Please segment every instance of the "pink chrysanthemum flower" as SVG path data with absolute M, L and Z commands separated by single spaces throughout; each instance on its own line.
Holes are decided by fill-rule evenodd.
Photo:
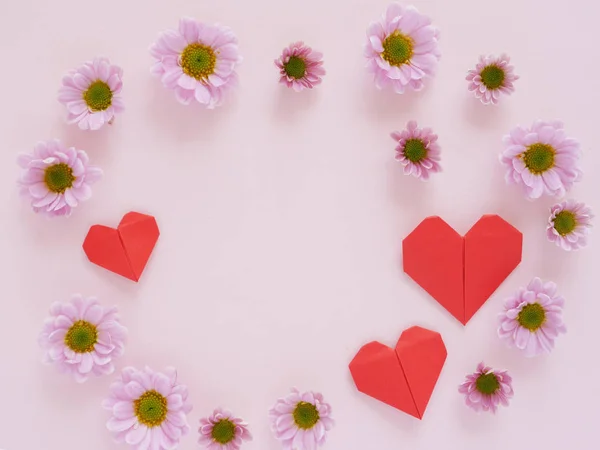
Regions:
M 35 212 L 41 212 L 51 216 L 69 216 L 74 208 L 81 202 L 90 198 L 92 193 L 91 185 L 101 177 L 102 172 L 99 168 L 89 165 L 88 155 L 82 150 L 78 150 L 73 147 L 67 148 L 58 140 L 39 142 L 34 148 L 33 155 L 25 154 L 20 154 L 17 162 L 24 170 L 19 180 L 21 194 L 30 198 L 32 207 Z
M 326 73 L 323 67 L 323 54 L 313 50 L 301 41 L 289 45 L 284 49 L 282 55 L 275 61 L 275 65 L 280 69 L 280 82 L 292 88 L 298 92 L 307 88 L 311 89 L 322 82 L 322 77 Z
M 565 250 L 575 250 L 585 247 L 587 243 L 587 238 L 592 226 L 591 220 L 594 216 L 588 206 L 583 203 L 577 202 L 573 200 L 567 200 L 551 207 L 551 213 L 547 227 L 547 236 L 549 240 Z
M 138 450 L 169 450 L 177 447 L 182 436 L 186 435 L 190 429 L 187 422 L 187 414 L 191 411 L 192 407 L 188 399 L 188 388 L 177 381 L 177 373 L 175 369 L 169 368 L 163 373 L 154 371 L 147 367 L 143 370 L 138 370 L 132 367 L 126 367 L 122 372 L 120 379 L 113 383 L 110 388 L 111 392 L 110 397 L 103 401 L 103 407 L 112 412 L 112 416 L 107 423 L 108 430 L 114 433 L 116 442 L 128 444 Z
M 124 347 L 127 331 L 118 320 L 116 307 L 108 308 L 102 307 L 95 298 L 84 299 L 79 295 L 74 295 L 69 303 L 54 303 L 50 310 L 50 316 L 45 322 L 43 330 L 39 337 L 39 343 L 45 351 L 44 361 L 48 363 L 55 363 L 61 372 L 70 374 L 78 382 L 84 382 L 92 375 L 99 376 L 114 373 L 113 359 L 121 356 L 124 352 Z
M 439 163 L 441 149 L 437 142 L 438 136 L 432 132 L 431 128 L 418 128 L 417 121 L 411 121 L 407 123 L 407 128 L 401 132 L 393 132 L 391 136 L 397 144 L 395 159 L 401 163 L 404 167 L 404 173 L 408 175 L 412 175 L 423 180 L 428 180 L 431 173 L 439 172 L 442 170 Z
M 241 419 L 234 417 L 230 411 L 224 410 L 217 408 L 210 417 L 201 419 L 199 431 L 200 435 L 198 443 L 210 450 L 240 450 L 243 441 L 252 441 L 252 436 L 248 429 L 248 424 Z
M 176 98 L 183 104 L 190 104 L 194 98 L 200 103 L 211 109 L 221 104 L 226 91 L 237 83 L 236 67 L 242 60 L 239 54 L 236 35 L 229 28 L 218 24 L 208 25 L 189 18 L 181 18 L 178 30 L 169 30 L 162 33 L 156 43 L 151 46 L 150 53 L 156 60 L 150 72 L 160 77 L 164 86 L 175 91 Z
M 548 122 L 542 121 L 536 121 L 531 128 L 517 127 L 513 129 L 503 138 L 506 148 L 500 156 L 501 163 L 506 166 L 507 170 L 505 178 L 508 183 L 521 185 L 529 199 L 536 199 L 545 194 L 553 196 L 563 196 L 580 178 L 582 173 L 578 166 L 580 151 L 579 143 L 574 139 L 567 137 L 561 122 L 557 121 Z
M 489 411 L 496 412 L 499 404 L 506 406 L 509 404 L 509 399 L 513 397 L 512 379 L 506 370 L 496 370 L 486 366 L 481 362 L 477 367 L 477 371 L 466 376 L 466 380 L 459 387 L 459 392 L 465 395 L 465 404 L 476 411 Z
M 407 87 L 414 90 L 421 90 L 424 85 L 423 80 L 433 75 L 440 56 L 438 48 L 438 29 L 432 26 L 429 18 L 419 13 L 414 6 L 404 6 L 394 3 L 389 6 L 379 22 L 372 23 L 367 32 L 368 39 L 365 49 L 365 55 L 368 60 L 368 71 L 374 74 L 375 83 L 379 90 L 390 85 L 396 93 L 403 93 Z
M 474 92 L 475 97 L 481 100 L 482 104 L 497 104 L 501 94 L 510 95 L 514 90 L 514 83 L 519 77 L 513 73 L 514 67 L 509 64 L 510 58 L 504 54 L 499 57 L 489 56 L 480 56 L 479 62 L 474 70 L 469 70 L 466 79 L 469 83 L 468 87 L 469 91 Z
M 124 104 L 121 97 L 123 70 L 119 67 L 111 64 L 107 58 L 96 58 L 75 69 L 70 71 L 62 80 L 62 86 L 59 91 L 58 100 L 66 106 L 68 113 L 68 123 L 77 123 L 80 129 L 87 130 L 96 130 L 101 128 L 105 123 L 112 124 L 116 113 L 124 111 Z
M 284 450 L 314 450 L 325 443 L 328 431 L 333 428 L 334 422 L 331 416 L 331 406 L 323 400 L 323 396 L 319 393 L 314 393 L 310 391 L 303 393 L 294 388 L 285 398 L 279 399 L 269 412 L 273 433 L 282 442 Z
M 530 357 L 545 353 L 550 353 L 554 346 L 554 340 L 561 333 L 566 333 L 566 328 L 562 320 L 562 308 L 564 304 L 564 299 L 556 294 L 557 286 L 552 282 L 543 283 L 541 279 L 536 277 L 529 284 L 526 288 L 521 288 L 511 297 L 505 301 L 505 311 L 500 314 L 500 325 L 498 329 L 499 338 L 507 340 L 508 344 L 524 351 L 525 355 Z

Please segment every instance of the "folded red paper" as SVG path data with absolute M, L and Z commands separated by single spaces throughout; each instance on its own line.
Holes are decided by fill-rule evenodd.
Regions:
M 522 233 L 497 215 L 485 215 L 462 237 L 438 216 L 425 218 L 403 241 L 403 263 L 404 271 L 462 323 L 466 324 L 497 288 L 521 261 L 522 251 Z
M 137 282 L 141 276 L 160 234 L 155 217 L 135 212 L 129 212 L 124 216 L 116 229 L 101 225 L 92 225 L 84 241 L 83 246 L 84 251 L 91 262 L 113 272 Z
M 361 392 L 398 409 L 417 418 L 422 419 L 431 396 L 447 356 L 447 352 L 440 334 L 418 326 L 414 326 L 404 331 L 401 335 L 394 350 L 376 341 L 371 342 L 363 346 L 355 356 L 349 366 L 352 376 L 357 388 Z

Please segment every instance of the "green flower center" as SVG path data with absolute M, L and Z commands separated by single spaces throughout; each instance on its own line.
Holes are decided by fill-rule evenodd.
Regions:
M 428 152 L 423 142 L 419 139 L 410 139 L 406 141 L 404 148 L 404 156 L 410 161 L 414 163 L 418 163 L 427 157 Z
M 503 84 L 505 78 L 505 74 L 504 70 L 499 67 L 495 65 L 488 65 L 481 71 L 480 75 L 483 83 L 488 89 L 493 90 L 500 88 Z
M 93 351 L 96 341 L 97 343 L 98 334 L 96 326 L 84 320 L 79 320 L 70 327 L 65 337 L 65 344 L 72 350 L 77 353 L 88 353 Z
M 402 34 L 396 30 L 382 42 L 383 48 L 382 58 L 388 62 L 391 66 L 400 66 L 408 62 L 413 55 L 414 44 L 411 38 Z
M 71 167 L 65 163 L 60 163 L 48 167 L 45 169 L 44 178 L 44 182 L 50 191 L 56 193 L 64 193 L 67 189 L 71 188 L 76 178 L 73 174 Z
M 476 389 L 481 393 L 487 395 L 491 395 L 497 392 L 500 388 L 500 384 L 497 377 L 494 373 L 480 374 L 476 381 Z
M 294 420 L 297 426 L 301 429 L 307 430 L 313 428 L 319 420 L 320 418 L 318 411 L 315 405 L 311 403 L 305 402 L 299 402 L 294 410 L 293 415 Z
M 90 110 L 94 112 L 106 110 L 111 106 L 113 94 L 108 84 L 101 80 L 97 80 L 90 85 L 87 90 L 83 93 L 83 97 Z
M 548 170 L 554 166 L 555 151 L 554 148 L 549 145 L 540 143 L 536 143 L 529 146 L 525 152 L 521 156 L 527 168 L 534 174 L 541 174 Z
M 517 317 L 518 323 L 523 327 L 533 332 L 540 328 L 544 323 L 546 319 L 546 314 L 544 308 L 538 303 L 532 303 L 524 306 Z
M 211 47 L 203 45 L 199 43 L 194 43 L 188 45 L 182 52 L 180 59 L 183 72 L 192 77 L 198 80 L 207 79 L 210 75 L 214 73 L 216 64 L 216 55 L 214 51 Z
M 150 428 L 158 426 L 164 421 L 167 415 L 167 399 L 155 390 L 148 390 L 134 402 L 134 410 L 139 422 L 144 425 Z
M 562 236 L 568 235 L 570 233 L 576 228 L 577 222 L 575 214 L 567 210 L 563 210 L 556 215 L 553 222 L 555 230 Z
M 304 59 L 297 56 L 291 56 L 288 62 L 284 64 L 284 70 L 288 76 L 296 79 L 300 79 L 304 77 L 306 72 L 306 64 Z
M 235 424 L 231 421 L 227 419 L 222 419 L 214 425 L 211 434 L 213 440 L 221 444 L 226 444 L 232 441 L 235 437 Z

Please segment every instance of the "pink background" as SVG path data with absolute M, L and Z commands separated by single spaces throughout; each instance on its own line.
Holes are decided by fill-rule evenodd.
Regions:
M 72 0 L 23 0 L 6 4 L 0 22 L 0 50 L 3 58 L 0 175 L 3 206 L 0 240 L 4 307 L 0 316 L 0 448 L 7 450 L 102 450 L 116 448 L 104 426 L 108 416 L 99 406 L 113 377 L 94 379 L 80 386 L 42 363 L 36 339 L 51 301 L 66 300 L 75 292 L 98 296 L 104 304 L 118 304 L 131 337 L 125 355 L 116 365 L 176 366 L 195 406 L 189 417 L 194 432 L 182 440 L 181 450 L 195 449 L 197 421 L 221 404 L 248 420 L 255 438 L 244 450 L 274 450 L 281 448 L 268 431 L 267 409 L 292 386 L 322 391 L 333 406 L 337 426 L 330 434 L 329 449 L 412 449 L 595 448 L 600 390 L 597 328 L 600 306 L 594 286 L 598 273 L 598 236 L 580 253 L 566 253 L 546 241 L 545 228 L 551 198 L 528 202 L 516 188 L 505 186 L 498 158 L 502 135 L 517 124 L 528 125 L 537 118 L 565 120 L 567 132 L 583 144 L 585 179 L 571 194 L 598 209 L 600 157 L 594 146 L 598 131 L 598 6 L 590 1 L 573 1 L 557 7 L 546 1 L 506 0 L 489 4 L 478 0 L 414 1 L 440 27 L 442 59 L 437 75 L 422 92 L 403 95 L 377 91 L 365 71 L 362 53 L 366 27 L 384 11 L 388 1 L 340 0 L 169 1 L 107 0 L 90 3 Z M 401 272 L 401 240 L 427 215 L 441 215 L 462 234 L 484 213 L 499 213 L 524 233 L 524 261 L 465 328 Z M 241 85 L 229 103 L 214 112 L 180 105 L 150 74 L 149 46 L 162 29 L 174 28 L 182 15 L 229 24 L 238 35 L 245 62 L 239 68 Z M 422 422 L 356 392 L 346 366 L 361 345 L 375 338 L 392 346 L 402 330 L 416 323 L 443 333 L 449 357 Z M 34 215 L 16 194 L 16 153 L 31 150 L 37 140 L 55 138 L 88 151 L 93 162 L 105 169 L 105 178 L 94 187 L 94 197 L 67 220 L 50 220 Z M 504 297 L 536 276 L 555 280 L 566 299 L 565 319 L 569 329 L 551 356 L 528 361 L 499 342 L 494 331 Z M 64 123 L 65 111 L 55 98 L 63 72 L 99 54 L 124 67 L 126 111 L 113 126 L 87 133 Z M 130 209 L 155 214 L 163 233 L 139 285 L 88 263 L 80 246 L 90 225 L 100 223 L 115 226 Z M 412 118 L 433 128 L 440 136 L 444 171 L 426 183 L 402 175 L 389 134 Z M 481 359 L 512 372 L 516 394 L 510 407 L 496 416 L 475 414 L 463 406 L 456 387 Z M 508 51 L 520 75 L 515 94 L 497 107 L 484 107 L 466 92 L 465 74 L 481 53 L 496 53 Z M 320 88 L 298 95 L 279 85 L 273 61 L 285 45 L 300 38 L 324 52 L 327 74 Z

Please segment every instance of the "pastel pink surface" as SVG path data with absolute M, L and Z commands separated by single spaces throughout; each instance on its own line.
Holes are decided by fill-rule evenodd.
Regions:
M 307 0 L 292 7 L 282 0 L 153 2 L 105 0 L 92 9 L 76 0 L 10 2 L 9 13 L 0 14 L 0 47 L 4 58 L 0 166 L 0 263 L 3 307 L 0 316 L 0 379 L 4 408 L 0 408 L 0 448 L 4 450 L 118 450 L 105 426 L 108 415 L 100 406 L 113 377 L 94 379 L 80 386 L 43 364 L 36 339 L 52 301 L 69 299 L 73 292 L 98 296 L 103 305 L 116 304 L 130 333 L 124 356 L 116 362 L 117 370 L 126 365 L 176 366 L 195 406 L 189 417 L 192 430 L 177 450 L 195 450 L 197 421 L 222 405 L 249 422 L 255 441 L 244 443 L 243 450 L 282 450 L 269 429 L 266 411 L 292 387 L 323 392 L 337 421 L 323 450 L 366 449 L 459 450 L 562 449 L 593 450 L 597 439 L 597 405 L 600 383 L 581 383 L 582 375 L 600 371 L 597 323 L 600 312 L 597 291 L 600 234 L 593 228 L 587 249 L 567 253 L 546 240 L 545 226 L 554 198 L 527 201 L 516 187 L 506 186 L 498 155 L 504 148 L 501 137 L 516 124 L 529 125 L 537 118 L 564 120 L 567 133 L 582 142 L 584 178 L 569 194 L 600 212 L 600 153 L 596 148 L 599 61 L 597 55 L 599 3 L 590 1 L 556 5 L 550 2 L 507 0 L 493 7 L 479 0 L 412 0 L 440 29 L 441 58 L 436 77 L 428 81 L 423 92 L 400 95 L 375 90 L 362 54 L 367 26 L 384 12 L 388 0 Z M 401 242 L 425 216 L 438 215 L 463 236 L 485 211 L 497 213 L 524 234 L 523 261 L 464 328 L 401 272 Z M 150 72 L 149 46 L 163 29 L 174 27 L 183 14 L 230 26 L 237 33 L 244 62 L 239 66 L 240 86 L 219 110 L 181 106 Z M 375 339 L 393 346 L 400 330 L 417 323 L 442 333 L 449 355 L 422 422 L 358 393 L 348 371 L 348 363 L 363 344 Z M 34 215 L 15 187 L 18 151 L 31 151 L 37 140 L 57 138 L 88 152 L 91 162 L 105 170 L 90 199 L 76 208 L 69 220 L 50 220 Z M 503 300 L 535 276 L 555 281 L 566 300 L 564 317 L 568 330 L 548 358 L 527 360 L 498 340 L 495 329 Z M 64 72 L 100 54 L 123 67 L 123 98 L 126 108 L 111 125 L 92 133 L 64 124 L 65 107 L 55 99 Z M 93 223 L 115 227 L 122 215 L 131 210 L 152 212 L 161 227 L 160 241 L 138 284 L 90 264 L 80 246 Z M 389 133 L 404 127 L 411 118 L 436 131 L 442 150 L 443 170 L 425 183 L 402 174 Z M 516 396 L 497 416 L 477 415 L 464 406 L 456 387 L 483 357 L 488 365 L 511 370 Z M 464 78 L 480 54 L 508 52 L 519 76 L 515 93 L 495 107 L 480 104 L 468 91 Z M 322 51 L 327 74 L 318 88 L 297 94 L 280 85 L 274 61 L 284 46 L 299 39 Z

